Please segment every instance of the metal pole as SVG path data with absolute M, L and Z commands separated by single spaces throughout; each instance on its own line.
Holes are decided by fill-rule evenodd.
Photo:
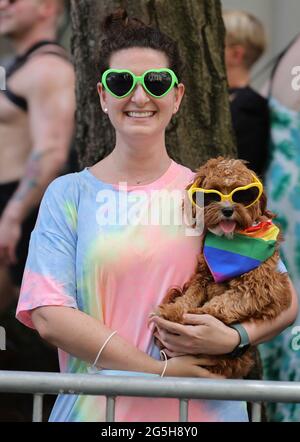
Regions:
M 106 413 L 106 422 L 114 422 L 115 420 L 115 397 L 113 397 L 109 396 L 108 398 L 107 396 Z
M 75 394 L 115 396 L 160 397 L 171 397 L 181 399 L 235 400 L 253 402 L 260 402 L 264 401 L 277 402 L 300 403 L 300 382 L 263 381 L 222 379 L 186 378 L 150 378 L 138 376 L 134 377 L 120 376 L 96 376 L 88 374 L 69 374 L 5 371 L 0 371 L 0 392 L 12 392 L 36 394 Z
M 255 402 L 251 404 L 251 410 L 252 422 L 261 422 L 261 403 L 259 402 Z
M 179 422 L 188 422 L 188 399 L 180 399 L 179 408 Z
M 35 394 L 33 400 L 33 422 L 42 422 L 43 410 L 43 395 L 41 394 Z

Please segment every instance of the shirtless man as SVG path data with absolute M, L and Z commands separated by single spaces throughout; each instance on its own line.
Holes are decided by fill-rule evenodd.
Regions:
M 0 306 L 0 310 L 4 308 L 7 301 L 9 276 L 14 286 L 20 286 L 30 233 L 34 226 L 37 213 L 37 208 L 46 187 L 61 171 L 66 161 L 72 136 L 75 109 L 74 72 L 64 50 L 55 42 L 58 20 L 63 10 L 63 0 L 0 0 L 0 35 L 8 38 L 16 51 L 17 57 L 7 69 L 6 90 L 0 92 Z

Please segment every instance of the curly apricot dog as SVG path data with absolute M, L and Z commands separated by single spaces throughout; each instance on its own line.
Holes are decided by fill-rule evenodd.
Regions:
M 182 323 L 183 313 L 208 314 L 214 316 L 228 325 L 248 320 L 256 321 L 273 319 L 291 304 L 287 274 L 278 272 L 277 267 L 279 258 L 278 245 L 279 230 L 271 221 L 274 215 L 266 209 L 267 200 L 261 183 L 253 172 L 247 168 L 243 161 L 219 157 L 211 160 L 197 170 L 194 181 L 188 188 L 188 194 L 197 216 L 204 215 L 204 246 L 199 256 L 195 272 L 182 289 L 171 288 L 155 313 L 168 320 Z M 214 357 L 216 365 L 207 368 L 212 372 L 224 375 L 229 378 L 240 378 L 246 375 L 253 364 L 251 353 L 248 349 L 242 356 L 233 359 L 225 355 Z

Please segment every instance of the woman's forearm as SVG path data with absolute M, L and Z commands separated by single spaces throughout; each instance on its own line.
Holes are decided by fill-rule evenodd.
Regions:
M 251 344 L 256 345 L 272 339 L 274 337 L 280 333 L 294 322 L 297 316 L 298 308 L 298 299 L 297 294 L 293 285 L 289 279 L 292 300 L 289 308 L 281 313 L 278 317 L 271 321 L 267 321 L 243 322 L 243 326 L 244 326 L 249 336 Z
M 92 365 L 101 347 L 114 330 L 108 328 L 97 320 L 78 310 L 66 307 L 56 306 L 48 306 L 35 309 L 32 313 L 32 320 L 41 337 L 53 345 L 72 355 L 89 363 Z M 106 368 L 118 370 L 138 371 L 157 374 L 161 374 L 164 366 L 163 362 L 154 359 L 130 344 L 117 333 L 108 342 L 102 352 L 97 364 L 97 368 Z

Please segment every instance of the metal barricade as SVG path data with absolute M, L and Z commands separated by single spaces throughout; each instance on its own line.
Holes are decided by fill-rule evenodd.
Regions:
M 193 399 L 224 400 L 246 401 L 252 403 L 252 421 L 260 421 L 261 402 L 281 402 L 300 403 L 300 382 L 259 381 L 249 380 L 223 380 L 191 378 L 160 378 L 105 376 L 97 376 L 89 374 L 70 374 L 34 372 L 0 371 L 0 392 L 11 393 L 29 393 L 34 395 L 33 410 L 33 422 L 42 422 L 43 394 L 70 394 L 103 395 L 107 397 L 106 422 L 114 422 L 115 410 L 115 397 L 120 396 L 155 397 L 174 398 L 179 399 L 179 422 L 188 422 L 188 400 Z

